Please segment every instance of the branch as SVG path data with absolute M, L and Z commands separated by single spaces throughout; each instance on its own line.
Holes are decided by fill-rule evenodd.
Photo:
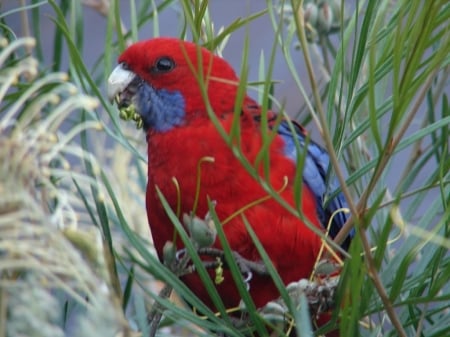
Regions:
M 337 286 L 339 282 L 339 276 L 329 277 L 317 278 L 313 281 L 305 279 L 291 283 L 286 286 L 287 291 L 291 300 L 295 307 L 299 306 L 301 297 L 306 297 L 311 315 L 312 319 L 329 312 L 335 308 L 335 294 Z M 259 309 L 259 313 L 267 320 L 274 323 L 281 323 L 290 329 L 294 326 L 294 318 L 288 307 L 281 297 L 269 302 L 263 307 Z M 232 255 L 244 279 L 244 283 L 249 283 L 254 273 L 258 275 L 265 275 L 269 276 L 267 269 L 262 262 L 257 262 L 246 259 L 236 251 L 232 251 Z M 197 248 L 197 253 L 202 256 L 215 259 L 209 259 L 202 262 L 204 267 L 209 270 L 221 267 L 227 267 L 225 260 L 225 254 L 223 250 L 211 247 Z M 191 264 L 191 260 L 185 249 L 181 249 L 176 252 L 176 256 L 172 263 L 168 265 L 171 270 L 179 277 L 196 272 L 195 266 Z M 154 337 L 156 333 L 162 314 L 165 309 L 159 302 L 155 302 L 154 306 L 148 316 L 148 321 L 150 325 L 150 337 Z M 244 326 L 248 326 L 252 324 L 248 315 L 237 315 L 230 318 L 234 327 L 238 328 Z M 172 286 L 166 285 L 159 294 L 158 296 L 162 298 L 168 298 L 172 290 Z M 239 305 L 239 312 L 245 312 L 245 308 Z

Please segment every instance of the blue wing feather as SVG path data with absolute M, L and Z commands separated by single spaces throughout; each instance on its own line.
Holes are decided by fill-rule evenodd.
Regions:
M 315 196 L 318 216 L 323 226 L 326 227 L 333 213 L 340 209 L 348 207 L 343 194 L 339 193 L 330 200 L 327 200 L 328 196 L 336 190 L 338 185 L 336 180 L 327 182 L 327 172 L 330 164 L 329 155 L 325 149 L 311 140 L 307 140 L 306 132 L 301 126 L 293 122 L 283 120 L 278 127 L 277 132 L 285 140 L 285 154 L 294 161 L 297 162 L 297 158 L 299 154 L 294 138 L 295 137 L 298 143 L 301 148 L 306 148 L 303 171 L 303 182 L 308 186 Z M 329 232 L 330 236 L 334 238 L 347 220 L 348 216 L 347 213 L 339 212 L 333 217 Z M 354 234 L 353 230 L 342 244 L 343 249 L 348 249 L 351 239 Z

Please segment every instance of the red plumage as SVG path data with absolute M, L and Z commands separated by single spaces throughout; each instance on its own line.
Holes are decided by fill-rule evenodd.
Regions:
M 177 209 L 178 192 L 181 198 L 181 214 L 191 212 L 194 206 L 198 162 L 205 157 L 214 157 L 214 162 L 203 163 L 201 167 L 201 184 L 196 214 L 202 218 L 208 211 L 207 199 L 215 200 L 217 216 L 222 221 L 243 207 L 268 195 L 258 182 L 248 174 L 218 132 L 209 118 L 196 77 L 198 73 L 202 74 L 211 106 L 225 130 L 230 130 L 233 119 L 238 79 L 233 70 L 224 60 L 192 44 L 169 38 L 160 38 L 137 43 L 128 48 L 118 59 L 125 69 L 135 74 L 155 92 L 180 93 L 183 98 L 184 115 L 182 123 L 161 131 L 147 124 L 148 156 L 148 182 L 146 200 L 148 219 L 156 250 L 161 260 L 164 243 L 174 239 L 174 228 L 167 216 L 157 195 L 156 186 L 160 189 L 173 209 Z M 265 249 L 285 284 L 310 276 L 321 245 L 321 238 L 301 221 L 272 198 L 252 206 L 245 211 L 245 215 Z M 277 190 L 282 189 L 281 197 L 295 207 L 293 186 L 297 168 L 294 161 L 284 154 L 285 141 L 277 134 L 269 149 L 270 167 L 269 182 Z M 245 97 L 240 119 L 241 137 L 240 149 L 249 163 L 254 163 L 262 144 L 262 132 L 270 133 L 274 130 L 262 131 L 260 123 L 254 118 L 261 110 L 251 98 Z M 240 216 L 236 216 L 222 227 L 232 249 L 248 259 L 256 261 L 261 260 Z M 269 277 L 254 275 L 250 283 L 250 292 L 257 307 L 261 307 L 269 301 L 278 298 L 279 294 Z M 307 186 L 303 184 L 301 212 L 319 231 L 323 230 L 316 212 L 316 200 Z M 236 307 L 240 299 L 230 274 L 225 274 L 225 280 L 217 288 L 226 307 Z M 196 274 L 183 277 L 184 282 L 211 308 L 212 302 Z M 159 67 L 159 62 L 168 56 L 174 63 L 166 62 Z M 174 177 L 179 185 L 179 192 L 173 182 Z M 178 241 L 178 248 L 183 248 Z
M 197 166 L 200 159 L 207 156 L 214 157 L 214 163 L 203 163 L 199 203 L 196 213 L 201 217 L 208 211 L 207 198 L 217 201 L 216 210 L 219 219 L 223 220 L 244 206 L 267 195 L 258 182 L 247 173 L 210 122 L 204 120 L 197 123 L 192 123 L 189 128 L 181 128 L 162 134 L 151 134 L 149 138 L 149 183 L 147 189 L 147 213 L 155 246 L 160 258 L 164 244 L 173 239 L 173 228 L 157 196 L 155 186 L 159 187 L 173 208 L 177 206 L 177 190 L 171 178 L 176 177 L 179 184 L 181 193 L 181 211 L 188 213 L 192 210 L 194 204 Z M 245 215 L 281 276 L 285 284 L 310 276 L 321 243 L 320 238 L 274 200 L 269 200 L 256 205 L 246 211 Z M 261 259 L 245 228 L 242 218 L 237 216 L 223 227 L 231 248 L 246 258 L 257 261 Z M 292 182 L 295 172 L 295 165 L 283 156 L 281 139 L 277 139 L 272 145 L 270 157 L 272 163 L 270 173 L 272 186 L 276 189 L 281 189 L 286 176 Z M 278 292 L 267 278 L 258 280 L 256 275 L 250 285 L 250 291 L 257 307 L 261 307 L 268 301 L 279 297 Z M 249 162 L 253 162 L 261 146 L 261 137 L 252 122 L 249 126 L 241 125 L 242 137 L 245 141 L 242 150 Z M 228 278 L 218 288 L 226 307 L 235 307 L 241 299 L 234 289 L 232 278 Z M 304 188 L 302 209 L 306 217 L 320 228 L 315 211 L 315 203 L 308 190 Z M 186 283 L 206 304 L 212 305 L 198 277 L 186 277 Z M 281 195 L 294 207 L 292 183 L 284 191 Z M 231 116 L 222 122 L 227 129 L 231 122 Z

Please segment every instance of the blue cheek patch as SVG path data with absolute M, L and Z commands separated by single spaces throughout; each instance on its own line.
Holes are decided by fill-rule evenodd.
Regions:
M 145 130 L 152 129 L 156 131 L 163 132 L 167 131 L 175 127 L 183 124 L 185 115 L 185 102 L 183 96 L 177 91 L 170 92 L 164 89 L 156 90 L 145 83 L 141 85 L 134 98 L 134 103 L 143 120 L 143 125 Z

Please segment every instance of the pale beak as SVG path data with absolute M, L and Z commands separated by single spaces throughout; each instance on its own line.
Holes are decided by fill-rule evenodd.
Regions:
M 124 68 L 124 64 L 118 64 L 112 72 L 109 77 L 107 83 L 107 96 L 111 102 L 117 98 L 122 92 L 123 93 L 137 75 L 131 71 Z

